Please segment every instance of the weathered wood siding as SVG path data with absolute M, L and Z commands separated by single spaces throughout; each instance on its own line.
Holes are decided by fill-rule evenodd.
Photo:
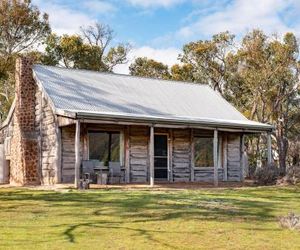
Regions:
M 36 130 L 39 136 L 39 152 L 40 156 L 39 158 L 40 164 L 39 162 L 40 170 L 39 168 L 40 179 L 41 183 L 45 185 L 49 185 L 57 183 L 60 175 L 59 170 L 60 172 L 59 155 L 59 141 L 60 141 L 56 119 L 56 117 L 53 112 L 50 105 L 45 97 L 43 97 L 41 92 L 39 89 L 36 94 L 36 104 L 35 108 L 36 122 Z
M 213 182 L 214 180 L 214 169 L 210 167 L 208 168 L 195 168 L 194 173 L 195 171 L 195 175 L 194 180 L 200 182 Z M 221 170 L 219 167 L 218 172 L 218 180 L 221 181 L 223 180 L 223 176 L 224 172 L 222 168 Z
M 123 162 L 129 162 L 125 166 L 128 173 L 128 177 L 131 183 L 149 183 L 149 127 L 143 126 L 129 126 L 126 128 L 121 126 L 93 125 L 86 124 L 82 126 L 81 143 L 81 155 L 82 159 L 88 159 L 88 145 L 87 134 L 88 130 L 115 130 L 124 131 L 124 157 Z M 159 129 L 155 128 L 155 133 L 169 133 L 169 155 L 170 173 L 169 180 L 177 182 L 186 182 L 191 181 L 191 167 L 192 159 L 191 148 L 192 144 L 191 137 L 191 129 Z M 240 151 L 240 134 L 221 133 L 219 138 L 222 138 L 219 149 L 222 154 L 219 158 L 220 162 L 218 172 L 218 180 L 223 181 L 227 173 L 228 181 L 240 181 L 241 172 Z M 62 151 L 61 155 L 62 167 L 62 182 L 71 183 L 74 181 L 75 165 L 75 125 L 61 127 L 61 135 Z M 194 182 L 212 182 L 214 178 L 214 171 L 212 167 L 199 168 L 195 167 L 194 172 Z M 195 135 L 211 132 L 194 130 Z M 223 165 L 227 163 L 227 168 Z
M 72 125 L 70 126 L 62 127 L 61 130 L 61 162 L 62 166 L 61 171 L 61 182 L 64 183 L 74 183 L 75 177 L 75 127 L 76 126 Z M 80 147 L 80 157 L 83 158 L 83 138 L 84 138 L 81 134 Z
M 190 134 L 190 130 L 188 129 L 174 129 L 173 132 L 173 143 L 172 164 L 172 168 L 173 178 L 174 182 L 186 182 L 190 181 L 191 158 L 191 149 Z
M 241 181 L 242 168 L 241 167 L 241 146 L 240 135 L 232 134 L 228 134 L 227 141 L 228 141 L 227 148 L 227 171 L 228 181 Z
M 148 145 L 149 139 L 149 127 L 137 126 L 132 126 L 129 130 L 129 151 L 130 160 L 129 158 L 130 170 L 130 182 L 137 183 L 146 183 L 149 179 L 149 149 Z

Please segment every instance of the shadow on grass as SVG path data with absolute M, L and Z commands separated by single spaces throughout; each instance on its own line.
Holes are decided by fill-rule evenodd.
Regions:
M 115 190 L 102 190 L 81 192 L 77 191 L 67 192 L 40 191 L 7 189 L 6 192 L 0 191 L 0 202 L 4 205 L 6 201 L 10 203 L 7 207 L 0 205 L 0 211 L 3 208 L 11 211 L 17 208 L 17 204 L 21 204 L 25 210 L 28 205 L 29 213 L 43 213 L 43 211 L 31 211 L 31 205 L 38 204 L 43 207 L 59 209 L 57 222 L 62 218 L 61 223 L 52 226 L 65 228 L 63 234 L 71 244 L 76 242 L 75 231 L 79 229 L 86 228 L 121 229 L 134 232 L 138 235 L 168 247 L 173 248 L 177 247 L 164 242 L 161 242 L 152 235 L 156 233 L 174 233 L 176 234 L 185 233 L 179 230 L 171 232 L 162 230 L 144 229 L 142 223 L 149 222 L 165 222 L 180 219 L 186 221 L 190 220 L 197 221 L 237 222 L 248 221 L 268 222 L 276 220 L 273 210 L 282 210 L 286 209 L 286 204 L 291 198 L 294 200 L 300 200 L 300 194 L 295 189 L 285 189 L 279 192 L 275 189 L 256 189 L 212 191 L 141 191 Z M 81 222 L 69 224 L 64 223 L 63 218 L 67 216 L 74 218 L 74 223 L 80 218 Z M 112 220 L 100 220 L 102 215 L 109 216 Z M 186 233 L 200 235 L 202 231 L 192 232 Z M 259 228 L 256 230 L 269 230 Z M 84 212 L 89 209 L 88 213 Z M 129 222 L 131 226 L 127 226 Z

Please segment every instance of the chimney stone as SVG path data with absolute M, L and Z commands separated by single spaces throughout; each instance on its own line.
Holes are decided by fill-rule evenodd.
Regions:
M 16 100 L 13 118 L 13 134 L 11 144 L 11 152 L 10 175 L 10 183 L 17 185 L 23 185 L 38 184 L 40 183 L 39 176 L 39 151 L 38 136 L 35 130 L 35 111 L 36 99 L 35 95 L 37 90 L 37 86 L 33 78 L 32 71 L 33 60 L 25 57 L 21 57 L 16 60 L 15 87 L 15 100 Z

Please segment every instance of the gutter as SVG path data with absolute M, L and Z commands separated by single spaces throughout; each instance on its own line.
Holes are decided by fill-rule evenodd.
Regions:
M 195 126 L 206 126 L 210 128 L 217 128 L 236 129 L 240 129 L 243 131 L 250 131 L 259 133 L 260 132 L 271 132 L 274 130 L 274 126 L 266 124 L 251 124 L 235 123 L 224 121 L 212 121 L 207 119 L 197 120 L 193 120 L 181 118 L 182 119 L 174 118 L 175 119 L 169 118 L 158 117 L 140 116 L 134 116 L 119 114 L 106 114 L 82 112 L 69 112 L 64 115 L 73 114 L 71 118 L 78 119 L 87 119 L 104 120 L 108 121 L 109 120 L 113 122 L 130 122 L 143 123 L 147 122 L 151 124 L 155 124 L 160 123 L 158 124 L 173 125 L 180 125 L 192 127 Z

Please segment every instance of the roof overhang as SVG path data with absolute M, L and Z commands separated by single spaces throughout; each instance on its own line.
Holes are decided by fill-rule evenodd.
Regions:
M 270 132 L 275 128 L 271 125 L 256 122 L 248 121 L 227 121 L 215 119 L 199 119 L 184 117 L 177 117 L 172 118 L 168 117 L 152 116 L 135 115 L 119 113 L 103 113 L 84 111 L 70 111 L 57 110 L 57 115 L 59 115 L 75 119 L 81 120 L 85 122 L 107 122 L 119 124 L 129 124 L 151 125 L 159 127 L 177 127 L 194 128 L 217 129 L 227 131 L 236 131 L 248 133 L 255 133 Z

